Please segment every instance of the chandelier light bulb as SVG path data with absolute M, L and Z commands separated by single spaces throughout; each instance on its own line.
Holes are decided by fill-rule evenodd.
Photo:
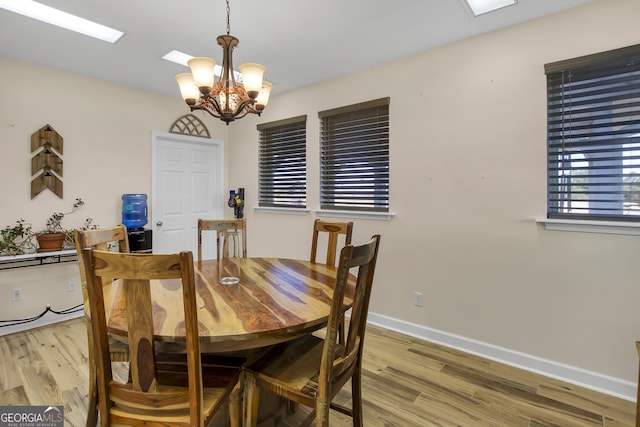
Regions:
M 270 92 L 273 86 L 270 82 L 263 81 L 263 85 L 259 94 L 256 100 L 256 108 L 260 111 L 264 109 L 268 102 Z
M 175 76 L 175 80 L 176 80 L 179 86 L 181 94 L 183 98 L 188 105 L 195 105 L 200 93 L 198 88 L 194 82 L 192 73 L 182 73 Z
M 265 67 L 259 64 L 251 63 L 241 64 L 239 68 L 242 74 L 242 81 L 245 89 L 247 93 L 250 98 L 255 99 L 258 95 L 262 88 L 262 84 L 263 76 L 265 71 Z
M 188 64 L 191 69 L 191 71 L 195 85 L 198 87 L 203 94 L 209 93 L 214 84 L 214 68 L 216 64 L 216 61 L 210 58 L 204 57 L 196 57 L 189 60 Z

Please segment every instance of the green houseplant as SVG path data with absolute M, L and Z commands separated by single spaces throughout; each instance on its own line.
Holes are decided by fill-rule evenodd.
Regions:
M 76 212 L 79 208 L 85 204 L 81 198 L 76 198 L 71 211 L 66 213 L 55 212 L 48 218 L 44 229 L 37 232 L 33 232 L 32 225 L 23 219 L 18 219 L 14 225 L 10 225 L 0 229 L 0 256 L 11 256 L 27 254 L 36 252 L 36 246 L 33 239 L 37 240 L 39 245 L 38 252 L 43 252 L 60 250 L 64 248 L 72 248 L 75 246 L 74 242 L 73 229 L 67 229 L 62 226 L 62 221 L 66 215 Z M 93 224 L 93 218 L 86 218 L 84 224 L 78 228 L 85 230 L 98 228 L 98 225 Z
M 21 219 L 16 221 L 16 225 L 6 227 L 0 230 L 0 256 L 12 256 L 35 252 L 35 246 L 33 243 L 33 237 L 32 226 L 23 219 Z
M 38 251 L 41 252 L 57 251 L 63 249 L 66 240 L 73 245 L 73 241 L 72 230 L 65 229 L 62 225 L 62 221 L 66 215 L 74 213 L 82 206 L 84 206 L 84 201 L 80 198 L 76 198 L 71 211 L 66 213 L 54 212 L 48 219 L 44 229 L 36 233 L 36 237 L 39 246 Z

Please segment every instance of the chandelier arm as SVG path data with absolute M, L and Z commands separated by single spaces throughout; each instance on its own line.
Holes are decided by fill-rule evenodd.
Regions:
M 195 105 L 190 107 L 192 111 L 197 110 L 201 110 L 206 112 L 215 118 L 222 119 L 224 120 L 222 112 L 220 106 L 215 97 L 208 96 L 201 98 L 201 102 Z
M 260 110 L 256 107 L 255 103 L 249 101 L 248 104 L 242 109 L 246 111 L 245 112 L 243 115 L 243 118 L 246 114 L 250 113 L 260 115 L 262 111 L 263 110 Z
M 256 114 L 260 116 L 261 112 L 253 107 L 251 100 L 246 100 L 241 103 L 235 113 L 229 112 L 223 112 L 219 104 L 215 98 L 210 98 L 210 99 L 196 106 L 191 107 L 191 110 L 202 110 L 214 117 L 222 120 L 228 123 L 236 119 L 244 118 L 248 114 Z
M 247 106 L 252 106 L 254 102 L 255 101 L 250 98 L 246 98 L 248 99 L 243 100 L 240 105 L 240 109 L 241 109 Z
M 204 99 L 197 105 L 190 106 L 190 111 L 200 110 L 204 111 L 213 117 L 225 121 L 227 125 L 232 121 L 245 117 L 248 114 L 256 114 L 260 116 L 261 112 L 254 107 L 252 102 L 249 100 L 242 101 L 235 113 L 228 112 L 224 113 L 222 111 L 219 104 L 216 99 L 212 97 L 208 97 L 208 99 Z
M 256 114 L 260 115 L 260 112 L 251 108 L 245 108 L 234 118 L 239 119 L 244 117 L 248 114 Z
M 199 105 L 195 106 L 190 106 L 191 112 L 198 110 L 204 111 L 211 115 L 213 117 L 218 119 L 222 119 L 222 116 L 216 114 L 215 110 L 206 107 L 202 105 Z
M 248 109 L 254 111 L 248 111 L 251 112 L 255 111 L 257 114 L 257 110 L 256 110 L 252 108 L 252 103 L 250 99 L 249 99 L 242 101 L 239 105 L 234 116 L 236 118 L 240 118 L 244 117 L 247 113 L 245 112 L 244 114 L 240 115 L 244 110 Z
M 216 97 L 214 97 L 208 96 L 205 104 L 206 106 L 206 103 L 211 104 L 213 104 L 213 108 L 219 115 L 221 117 L 223 116 L 223 112 L 221 107 Z M 209 109 L 208 107 L 207 110 Z

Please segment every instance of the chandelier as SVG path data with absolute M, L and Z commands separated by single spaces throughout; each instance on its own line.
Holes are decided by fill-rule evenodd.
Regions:
M 233 68 L 232 53 L 234 48 L 239 44 L 239 40 L 230 34 L 230 13 L 229 0 L 226 0 L 226 6 L 227 19 L 226 34 L 217 37 L 217 41 L 223 50 L 223 59 L 221 75 L 217 80 L 214 74 L 215 60 L 207 57 L 194 57 L 187 62 L 192 72 L 179 74 L 175 78 L 180 88 L 181 95 L 191 110 L 203 110 L 214 117 L 222 120 L 227 124 L 248 114 L 255 114 L 260 115 L 267 104 L 272 84 L 262 79 L 266 67 L 259 64 L 251 63 L 240 65 L 241 81 L 236 81 L 236 76 Z

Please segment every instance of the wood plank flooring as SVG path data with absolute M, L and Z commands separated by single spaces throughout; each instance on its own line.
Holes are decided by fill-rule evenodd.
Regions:
M 369 326 L 366 339 L 363 386 L 365 426 L 480 426 L 531 427 L 554 426 L 564 427 L 581 426 L 597 426 L 612 427 L 633 426 L 635 421 L 635 403 L 602 394 L 390 331 Z M 65 405 L 65 426 L 84 426 L 87 394 L 87 371 L 86 330 L 80 318 L 45 327 L 0 337 L 0 405 Z M 297 412 L 280 420 L 280 426 L 296 426 L 309 411 L 301 406 Z M 332 410 L 331 425 L 338 427 L 351 425 L 351 419 Z M 344 388 L 337 399 L 342 402 L 350 402 L 350 391 Z

